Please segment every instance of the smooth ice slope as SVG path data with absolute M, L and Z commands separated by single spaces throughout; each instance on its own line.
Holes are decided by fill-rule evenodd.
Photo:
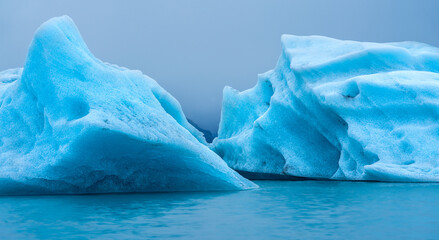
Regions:
M 187 122 L 178 102 L 153 80 L 139 72 L 104 63 L 93 56 L 83 41 L 75 25 L 69 17 L 60 17 L 49 20 L 38 29 L 32 42 L 24 69 L 8 70 L 0 73 L 0 160 L 0 194 L 79 193 L 170 191 L 201 190 L 235 190 L 251 188 L 256 186 L 229 168 L 222 159 L 204 145 L 205 141 L 200 132 Z
M 225 87 L 222 114 L 218 137 L 211 146 L 233 168 L 240 171 L 317 178 L 349 180 L 406 181 L 439 181 L 439 49 L 424 44 L 412 42 L 388 43 L 384 44 L 344 41 L 318 36 L 303 37 L 284 35 L 281 42 L 283 50 L 275 69 L 259 76 L 259 81 L 254 88 L 241 92 Z

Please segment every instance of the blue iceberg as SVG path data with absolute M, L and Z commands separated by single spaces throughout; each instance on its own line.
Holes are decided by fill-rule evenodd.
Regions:
M 208 148 L 202 134 L 187 121 L 178 102 L 152 79 L 137 71 L 130 70 L 100 61 L 91 54 L 71 19 L 66 16 L 49 20 L 38 29 L 31 44 L 24 68 L 0 71 L 0 159 L 0 194 L 41 194 L 133 192 L 216 190 L 237 190 L 253 188 L 257 186 L 245 179 L 228 167 L 222 159 Z
M 212 147 L 233 169 L 246 173 L 275 176 L 289 176 L 324 179 L 417 182 L 439 181 L 439 49 L 425 44 L 414 42 L 376 43 L 345 41 L 319 36 L 304 37 L 285 35 L 281 39 L 282 53 L 275 68 L 259 76 L 258 84 L 251 89 L 239 92 L 229 87 L 224 88 L 223 106 L 218 138 L 214 140 Z

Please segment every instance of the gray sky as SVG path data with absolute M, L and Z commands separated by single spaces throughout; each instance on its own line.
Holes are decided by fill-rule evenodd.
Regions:
M 299 35 L 323 35 L 343 39 L 380 42 L 412 40 L 439 46 L 439 0 L 368 0 L 360 1 L 346 0 L 322 1 L 310 0 L 297 1 L 275 0 L 230 0 L 214 1 L 204 0 L 110 1 L 77 0 L 73 1 L 54 0 L 30 1 L 18 0 L 0 0 L 0 70 L 23 66 L 29 44 L 37 27 L 49 18 L 66 14 L 73 18 L 90 49 L 96 57 L 108 62 L 134 69 L 139 69 L 154 79 L 180 101 L 186 115 L 202 127 L 217 130 L 220 115 L 223 86 L 228 85 L 242 91 L 255 85 L 258 74 L 273 68 L 280 53 L 280 35 L 285 33 Z

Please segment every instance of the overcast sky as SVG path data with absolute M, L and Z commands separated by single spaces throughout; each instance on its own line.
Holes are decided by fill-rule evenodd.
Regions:
M 439 47 L 439 0 L 370 0 L 364 1 L 342 0 L 305 0 L 301 1 L 273 0 L 260 1 L 252 0 L 193 1 L 174 0 L 140 1 L 45 0 L 41 1 L 0 0 L 0 70 L 23 66 L 34 31 L 42 23 L 52 17 L 68 14 L 74 20 L 91 51 L 101 60 L 134 69 L 139 69 L 154 79 L 180 101 L 186 115 L 203 127 L 213 130 L 217 129 L 220 116 L 223 86 L 228 85 L 240 90 L 244 90 L 253 86 L 257 80 L 257 74 L 273 68 L 280 53 L 280 36 L 285 33 L 299 35 L 323 35 L 343 39 L 381 42 L 410 40 L 423 42 Z

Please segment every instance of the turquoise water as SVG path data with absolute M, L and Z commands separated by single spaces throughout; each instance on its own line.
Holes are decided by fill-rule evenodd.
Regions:
M 0 197 L 0 239 L 80 239 L 91 238 L 114 239 L 439 239 L 439 184 L 368 183 L 362 182 L 281 181 L 257 181 L 261 188 L 256 190 L 236 192 L 182 193 L 99 195 L 67 196 L 34 196 Z

